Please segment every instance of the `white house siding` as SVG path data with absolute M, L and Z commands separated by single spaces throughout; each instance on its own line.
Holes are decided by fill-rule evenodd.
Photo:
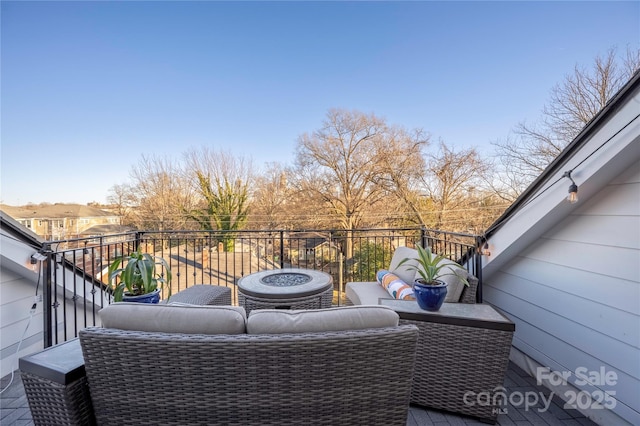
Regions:
M 6 268 L 2 267 L 0 271 L 0 377 L 7 375 L 17 368 L 17 358 L 41 350 L 43 346 L 42 328 L 43 324 L 42 315 L 42 304 L 38 304 L 35 312 L 32 316 L 30 311 L 34 302 L 35 290 L 35 283 Z M 17 351 L 20 344 L 20 352 Z
M 43 349 L 44 345 L 43 326 L 43 302 L 37 303 L 33 314 L 31 309 L 35 301 L 36 291 L 36 284 L 38 280 L 38 264 L 32 265 L 30 261 L 31 256 L 38 251 L 34 246 L 21 240 L 17 234 L 13 234 L 8 230 L 0 227 L 0 377 L 4 377 L 18 367 L 17 360 L 21 357 Z M 100 290 L 92 294 L 93 284 L 84 282 L 81 275 L 74 275 L 70 269 L 57 268 L 58 282 L 65 283 L 67 289 L 64 297 L 62 287 L 58 285 L 57 292 L 59 305 L 57 309 L 57 336 L 53 336 L 53 343 L 60 342 L 75 337 L 79 330 L 89 325 L 101 325 L 98 317 L 94 323 L 92 299 L 102 305 L 107 296 Z M 38 295 L 43 295 L 43 284 L 41 280 L 38 290 Z M 74 289 L 79 296 L 74 299 Z M 85 318 L 85 304 L 87 311 Z M 95 311 L 100 310 L 97 305 Z
M 505 312 L 517 325 L 513 345 L 538 363 L 558 372 L 574 372 L 581 367 L 590 372 L 603 369 L 617 373 L 616 385 L 576 385 L 593 395 L 601 391 L 614 391 L 616 400 L 612 412 L 632 424 L 640 424 L 640 314 L 640 166 L 637 162 L 589 199 L 581 199 L 579 208 L 520 252 L 518 256 L 504 265 L 484 283 L 484 300 Z M 575 383 L 573 374 L 569 381 Z

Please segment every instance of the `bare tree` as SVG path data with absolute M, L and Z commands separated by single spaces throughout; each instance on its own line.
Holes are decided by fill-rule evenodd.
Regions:
M 287 177 L 287 172 L 281 164 L 277 163 L 268 163 L 265 171 L 261 175 L 254 178 L 254 188 L 252 193 L 251 212 L 249 219 L 255 229 L 266 229 L 270 230 L 287 228 L 290 213 L 290 194 L 291 190 Z
M 419 131 L 411 133 L 399 128 L 388 126 L 384 120 L 372 114 L 367 115 L 360 112 L 330 109 L 320 130 L 299 137 L 296 155 L 296 181 L 299 197 L 307 197 L 311 206 L 326 218 L 339 223 L 341 228 L 349 231 L 357 228 L 361 225 L 365 213 L 392 192 L 389 166 L 392 158 L 398 164 L 415 164 L 421 160 L 421 147 L 427 143 Z M 347 246 L 345 255 L 351 258 L 351 252 Z
M 464 231 L 474 227 L 473 220 L 477 215 L 477 207 L 475 196 L 476 188 L 481 185 L 489 168 L 488 164 L 474 148 L 463 149 L 458 151 L 441 141 L 437 151 L 427 154 L 427 171 L 423 185 L 424 191 L 433 213 L 429 222 L 422 222 L 431 228 L 455 231 Z
M 422 149 L 428 144 L 429 136 L 424 134 L 419 130 L 414 130 L 413 134 L 409 135 L 402 129 L 392 128 L 384 142 L 387 148 L 383 150 L 379 158 L 382 167 L 386 172 L 382 177 L 389 181 L 384 187 L 389 190 L 384 201 L 377 203 L 380 207 L 383 203 L 388 208 L 380 208 L 376 210 L 398 213 L 398 211 L 409 212 L 408 221 L 415 224 L 424 224 L 421 192 L 420 185 L 424 181 L 425 163 Z M 381 223 L 372 222 L 372 225 L 395 223 L 399 225 L 404 223 L 408 219 L 403 213 L 401 217 L 376 216 Z M 408 149 L 410 155 L 403 155 L 402 152 Z
M 183 209 L 190 204 L 190 196 L 188 184 L 184 180 L 181 172 L 177 165 L 168 157 L 147 156 L 143 155 L 138 164 L 132 168 L 130 175 L 132 182 L 130 187 L 132 191 L 128 198 L 129 202 L 134 202 L 139 206 L 135 209 L 134 222 L 139 229 L 152 230 L 185 229 L 185 223 Z
M 610 49 L 605 56 L 597 56 L 589 69 L 576 65 L 572 74 L 565 77 L 564 81 L 553 87 L 550 93 L 550 99 L 542 111 L 542 118 L 538 123 L 530 124 L 524 122 L 517 124 L 511 137 L 494 142 L 500 163 L 503 167 L 502 179 L 507 179 L 506 184 L 493 186 L 503 199 L 513 199 L 526 188 L 526 186 L 538 176 L 578 134 L 584 127 L 606 104 L 612 97 L 632 76 L 640 67 L 640 50 L 627 49 L 625 58 L 619 59 L 615 49 Z
M 133 210 L 136 206 L 137 201 L 132 188 L 130 184 L 115 184 L 109 189 L 109 193 L 106 201 L 115 208 L 115 212 L 121 219 L 121 225 L 134 225 Z
M 251 164 L 242 157 L 236 157 L 226 152 L 215 152 L 204 147 L 199 150 L 192 150 L 185 155 L 187 171 L 189 171 L 193 190 L 198 193 L 200 200 L 196 206 L 187 211 L 187 216 L 198 223 L 200 228 L 204 230 L 213 230 L 236 231 L 242 229 L 247 223 L 249 208 L 249 190 L 252 180 Z M 236 234 L 231 232 L 224 235 L 220 240 L 224 245 L 225 251 L 233 251 Z

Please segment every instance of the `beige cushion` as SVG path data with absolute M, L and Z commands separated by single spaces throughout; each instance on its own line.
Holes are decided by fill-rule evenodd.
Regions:
M 399 315 L 389 307 L 377 306 L 349 306 L 311 310 L 284 310 L 272 309 L 252 310 L 247 321 L 247 334 L 275 334 L 313 332 L 338 331 L 398 326 Z
M 388 270 L 393 273 L 406 283 L 412 285 L 416 273 L 414 269 L 408 269 L 408 267 L 415 267 L 419 264 L 415 259 L 418 255 L 417 249 L 408 248 L 410 247 L 400 246 L 394 252 Z M 400 267 L 397 266 L 404 258 L 412 259 L 406 262 Z
M 459 302 L 465 285 L 457 276 L 451 274 L 455 271 L 463 277 L 466 277 L 467 273 L 464 269 L 456 268 L 457 267 L 444 266 L 440 271 L 437 279 L 448 284 L 446 297 L 444 303 L 455 303 Z M 458 264 L 448 259 L 444 259 L 439 262 L 439 264 L 452 265 L 458 265 Z M 416 270 L 414 279 L 418 279 L 420 276 Z
M 379 305 L 379 298 L 392 299 L 389 293 L 377 282 L 350 282 L 346 284 L 345 293 L 346 297 L 355 305 Z
M 230 306 L 211 306 L 167 304 L 152 304 L 128 302 L 118 302 L 107 306 L 100 311 L 100 315 L 103 327 L 108 328 L 153 332 L 181 333 L 190 334 L 244 334 L 246 330 L 246 313 L 244 307 Z

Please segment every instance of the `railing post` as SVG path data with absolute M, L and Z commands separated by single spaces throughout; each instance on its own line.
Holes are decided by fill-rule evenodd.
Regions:
M 474 257 L 475 261 L 475 274 L 478 279 L 478 283 L 476 295 L 476 303 L 483 303 L 483 288 L 482 265 L 482 248 L 484 244 L 484 238 L 480 236 L 476 236 L 476 240 Z
M 342 252 L 338 252 L 338 260 L 339 258 L 338 266 L 339 270 L 338 271 L 338 278 L 339 282 L 338 289 L 338 306 L 342 305 L 342 297 L 344 282 L 344 278 L 343 276 L 344 272 L 343 261 L 344 261 Z
M 428 248 L 427 233 L 426 227 L 422 226 L 420 231 L 421 233 L 420 238 L 422 247 L 424 248 Z
M 134 251 L 137 251 L 139 248 L 141 243 L 142 237 L 142 232 L 137 231 L 135 234 Z
M 53 292 L 52 273 L 55 269 L 55 265 L 53 265 L 53 258 L 55 255 L 51 250 L 50 244 L 44 244 L 44 254 L 46 257 L 43 261 L 43 269 L 42 273 L 43 281 L 43 343 L 45 348 L 51 347 L 53 344 L 53 339 L 52 332 L 53 328 L 52 317 L 52 310 L 53 302 L 52 298 Z
M 280 268 L 283 269 L 284 267 L 284 230 L 280 230 L 279 232 L 280 236 Z

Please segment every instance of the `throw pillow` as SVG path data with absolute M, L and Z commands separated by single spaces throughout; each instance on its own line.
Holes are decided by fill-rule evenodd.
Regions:
M 296 310 L 262 309 L 252 310 L 247 321 L 247 334 L 275 334 L 356 330 L 372 328 L 392 327 L 398 325 L 399 315 L 389 307 L 381 306 L 345 306 L 324 309 Z
M 407 300 L 414 300 L 415 298 L 414 291 L 412 287 L 403 281 L 396 275 L 386 270 L 380 270 L 377 274 L 377 280 L 388 293 L 396 299 Z

